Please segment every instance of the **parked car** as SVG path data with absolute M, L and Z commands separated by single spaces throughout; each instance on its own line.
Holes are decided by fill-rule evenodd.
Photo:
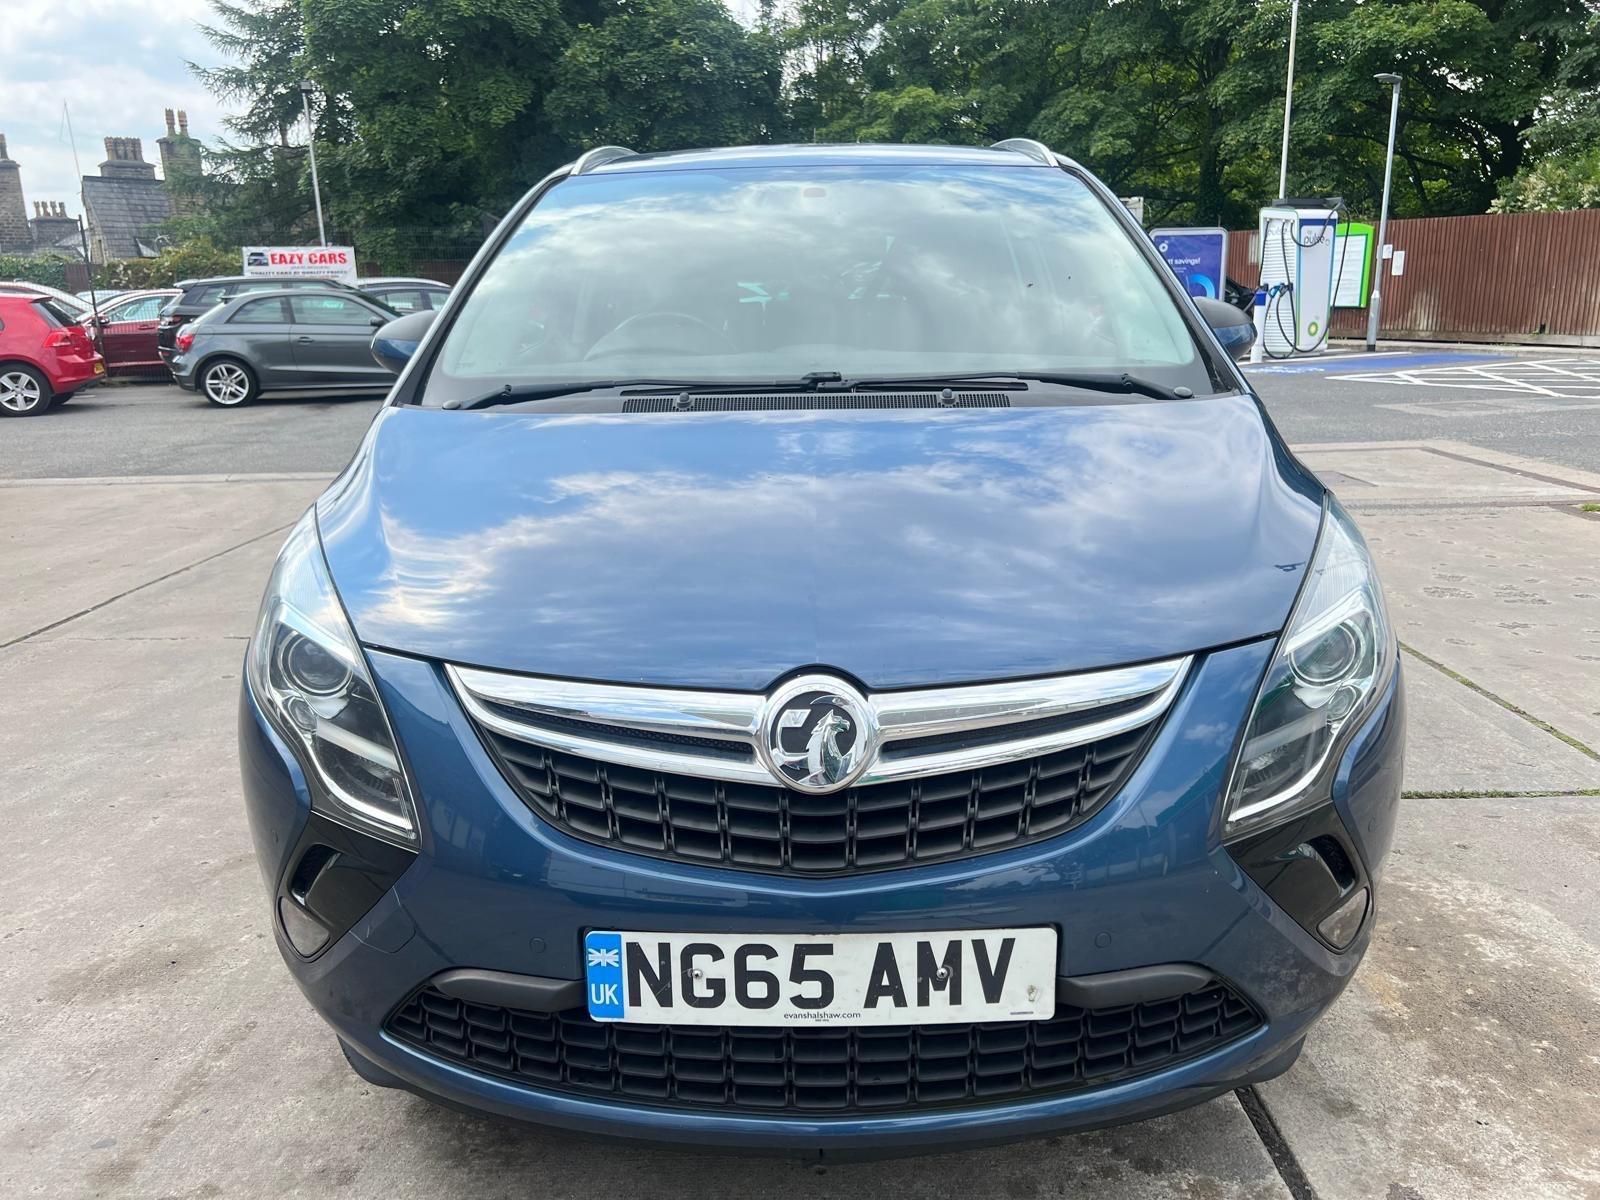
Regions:
M 125 294 L 134 289 L 87 289 L 73 294 L 77 299 L 92 306 L 97 304 L 104 305 L 106 301 Z
M 157 334 L 159 356 L 170 366 L 176 351 L 176 337 L 179 329 L 218 304 L 242 295 L 287 289 L 331 290 L 355 291 L 350 285 L 330 278 L 270 278 L 246 276 L 230 276 L 183 280 L 176 284 L 177 295 L 171 298 L 161 310 Z
M 99 309 L 85 320 L 85 326 L 100 347 L 109 375 L 167 378 L 168 370 L 158 351 L 157 338 L 160 312 L 166 303 L 179 294 L 175 288 L 123 292 L 107 300 L 101 300 Z
M 296 525 L 274 568 L 247 654 L 239 726 L 244 794 L 282 957 L 362 1078 L 462 1106 L 582 1132 L 752 1150 L 913 1154 L 1142 1118 L 1281 1075 L 1350 978 L 1369 942 L 1400 795 L 1405 706 L 1397 644 L 1368 551 L 1349 514 L 1285 444 L 1207 323 L 1239 312 L 1186 296 L 1117 197 L 1089 171 L 1031 141 L 993 147 L 797 146 L 639 156 L 611 146 L 537 183 L 478 256 L 443 313 L 409 313 L 378 332 L 373 353 L 404 370 L 348 467 Z
M 1225 302 L 1247 313 L 1252 313 L 1254 304 L 1255 287 L 1245 285 L 1231 277 L 1225 277 L 1223 298 Z
M 53 301 L 61 312 L 80 320 L 92 312 L 91 306 L 72 294 L 51 286 L 22 281 L 0 282 L 0 294 L 21 294 L 31 296 L 47 297 Z
M 237 408 L 265 392 L 292 392 L 304 395 L 353 394 L 388 391 L 393 379 L 374 359 L 370 349 L 373 333 L 398 315 L 395 311 L 352 290 L 293 289 L 246 293 L 214 308 L 178 332 L 171 370 L 180 387 L 200 392 L 211 404 Z
M 104 374 L 104 364 L 85 330 L 71 313 L 51 297 L 0 291 L 0 415 L 12 417 L 41 415 L 54 403 L 63 403 L 79 389 L 98 380 Z
M 390 307 L 403 314 L 418 311 L 442 309 L 451 292 L 449 286 L 432 280 L 406 277 L 371 277 L 357 280 L 357 286 L 364 292 L 381 300 Z

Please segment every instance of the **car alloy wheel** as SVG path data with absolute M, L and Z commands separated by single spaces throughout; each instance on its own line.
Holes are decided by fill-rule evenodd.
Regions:
M 13 369 L 0 373 L 0 408 L 8 415 L 16 416 L 33 415 L 43 411 L 49 404 L 48 392 L 34 372 L 19 369 Z
M 207 368 L 203 381 L 204 391 L 210 401 L 221 406 L 235 406 L 243 403 L 250 397 L 251 381 L 243 367 L 230 362 L 222 362 Z

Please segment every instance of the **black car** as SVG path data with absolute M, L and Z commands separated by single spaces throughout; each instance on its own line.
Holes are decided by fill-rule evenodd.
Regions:
M 161 309 L 157 337 L 157 348 L 162 361 L 170 366 L 175 353 L 175 339 L 180 328 L 222 302 L 247 293 L 283 289 L 305 289 L 357 291 L 351 285 L 328 278 L 274 278 L 255 276 L 230 276 L 183 280 L 175 285 L 180 292 Z
M 375 297 L 402 314 L 442 309 L 450 294 L 450 287 L 437 281 L 414 277 L 373 277 L 358 279 L 357 286 L 370 297 Z

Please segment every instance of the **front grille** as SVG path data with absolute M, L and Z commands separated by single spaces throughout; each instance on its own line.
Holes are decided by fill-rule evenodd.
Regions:
M 1163 1069 L 1222 1046 L 1259 1027 L 1260 1017 L 1247 1001 L 1226 984 L 1216 983 L 1183 996 L 1092 1010 L 1063 1004 L 1047 1021 L 881 1028 L 717 1028 L 596 1023 L 581 1008 L 553 1015 L 462 1002 L 429 987 L 415 994 L 389 1018 L 390 1034 L 433 1055 L 478 1071 L 546 1090 L 617 1097 L 646 1104 L 773 1112 L 846 1113 L 974 1104 L 1088 1089 Z
M 635 768 L 551 750 L 479 725 L 479 732 L 524 803 L 555 826 L 586 840 L 671 859 L 808 875 L 881 869 L 996 850 L 1066 831 L 1088 818 L 1108 801 L 1139 760 L 1157 724 L 1151 724 L 1058 752 L 982 768 L 855 787 L 826 795 Z

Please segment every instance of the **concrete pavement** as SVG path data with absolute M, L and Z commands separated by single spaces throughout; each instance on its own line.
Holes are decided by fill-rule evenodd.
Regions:
M 1142 1125 L 1002 1149 L 884 1164 L 811 1167 L 609 1147 L 495 1124 L 367 1086 L 349 1072 L 279 962 L 237 792 L 232 723 L 243 644 L 281 534 L 321 487 L 316 479 L 283 477 L 0 483 L 0 812 L 11 835 L 0 843 L 0 969 L 9 1002 L 0 1007 L 0 1196 L 375 1195 L 879 1196 L 1314 1197 L 1575 1197 L 1600 1195 L 1600 905 L 1592 885 L 1600 855 L 1600 685 L 1591 663 L 1600 523 L 1577 515 L 1594 477 L 1455 444 L 1325 446 L 1306 456 L 1354 509 L 1377 554 L 1408 655 L 1412 740 L 1400 837 L 1382 886 L 1379 930 L 1367 960 L 1290 1075 L 1256 1090 L 1282 1140 L 1259 1134 L 1236 1096 Z

